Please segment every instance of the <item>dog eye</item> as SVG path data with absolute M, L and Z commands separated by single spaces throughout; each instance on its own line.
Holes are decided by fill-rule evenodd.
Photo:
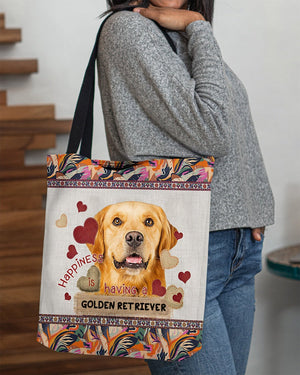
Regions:
M 120 218 L 116 217 L 116 219 L 115 217 L 112 223 L 114 224 L 112 225 L 118 226 L 122 224 L 122 222 Z
M 150 227 L 154 225 L 154 221 L 150 218 L 147 218 L 145 221 L 145 225 Z

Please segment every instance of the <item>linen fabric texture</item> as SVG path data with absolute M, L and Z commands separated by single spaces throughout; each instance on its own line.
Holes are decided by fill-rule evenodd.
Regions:
M 165 38 L 153 21 L 137 13 L 128 11 L 114 13 L 104 26 L 99 41 L 98 69 L 99 81 L 109 154 L 112 160 L 140 160 L 156 158 L 185 157 L 197 157 L 201 155 L 213 155 L 215 159 L 215 171 L 211 189 L 211 208 L 210 231 L 244 227 L 259 227 L 274 224 L 274 202 L 252 118 L 246 89 L 241 81 L 223 59 L 219 46 L 213 34 L 212 26 L 209 22 L 201 20 L 194 21 L 187 26 L 185 32 L 167 31 L 177 47 L 177 54 L 173 52 Z

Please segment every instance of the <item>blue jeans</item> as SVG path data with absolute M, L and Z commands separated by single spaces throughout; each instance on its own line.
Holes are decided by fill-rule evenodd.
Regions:
M 255 307 L 254 276 L 261 271 L 261 256 L 263 241 L 263 234 L 261 241 L 256 241 L 252 237 L 250 228 L 241 228 L 210 232 L 209 241 L 206 300 L 204 320 L 202 349 L 191 357 L 179 362 L 151 360 L 146 360 L 152 374 L 175 375 L 173 374 L 190 375 L 245 375 L 251 341 Z

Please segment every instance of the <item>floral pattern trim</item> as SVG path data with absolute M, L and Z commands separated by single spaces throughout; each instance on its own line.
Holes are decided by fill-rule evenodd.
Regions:
M 47 160 L 47 171 L 48 179 L 86 180 L 97 180 L 114 181 L 119 180 L 128 181 L 132 181 L 187 182 L 210 183 L 212 179 L 214 167 L 214 157 L 191 158 L 156 159 L 137 162 L 131 161 L 123 161 L 121 162 L 115 161 L 93 160 L 76 154 L 60 154 L 58 155 L 48 155 Z
M 47 185 L 50 188 L 83 188 L 110 189 L 133 189 L 156 190 L 195 190 L 210 191 L 210 183 L 190 182 L 163 182 L 141 181 L 108 181 L 102 180 L 98 181 L 92 180 L 74 180 L 54 179 L 54 180 L 48 178 Z
M 181 361 L 191 356 L 201 349 L 202 343 L 202 330 L 186 330 L 132 327 L 111 327 L 96 325 L 62 324 L 39 323 L 37 341 L 43 345 L 57 352 L 68 352 L 76 354 L 102 355 L 107 356 L 126 357 L 146 359 Z
M 62 324 L 86 324 L 90 325 L 113 326 L 120 326 L 124 327 L 133 326 L 157 328 L 184 329 L 203 329 L 203 321 L 190 320 L 182 320 L 156 319 L 143 317 L 143 318 L 122 317 L 96 316 L 92 315 L 90 316 L 86 315 L 82 316 L 74 315 L 61 315 L 39 314 L 39 323 Z

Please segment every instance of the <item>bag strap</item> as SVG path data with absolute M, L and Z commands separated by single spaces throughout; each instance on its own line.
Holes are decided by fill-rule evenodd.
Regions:
M 108 15 L 103 21 L 100 26 L 92 52 L 87 66 L 77 102 L 73 120 L 67 148 L 67 153 L 77 153 L 80 144 L 81 142 L 80 151 L 80 155 L 91 158 L 92 141 L 93 131 L 93 120 L 95 81 L 95 64 L 97 57 L 98 43 L 101 31 L 105 23 L 113 13 Z M 174 52 L 177 53 L 175 44 L 167 33 L 166 30 L 155 21 L 152 21 L 160 28 Z

